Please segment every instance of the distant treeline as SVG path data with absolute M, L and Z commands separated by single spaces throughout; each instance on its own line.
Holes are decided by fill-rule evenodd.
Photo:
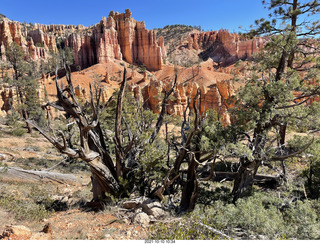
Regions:
M 200 31 L 202 30 L 201 25 L 193 25 L 195 26 L 180 24 L 176 24 L 174 25 L 167 25 L 162 28 L 156 28 L 159 29 L 165 29 L 178 28 L 178 27 L 182 28 L 186 28 L 195 29 Z

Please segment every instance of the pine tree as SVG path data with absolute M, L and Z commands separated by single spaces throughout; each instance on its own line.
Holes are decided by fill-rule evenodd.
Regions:
M 7 59 L 11 66 L 13 70 L 13 76 L 11 81 L 11 85 L 16 89 L 17 99 L 16 101 L 18 110 L 21 114 L 25 120 L 30 118 L 40 122 L 42 116 L 42 112 L 40 106 L 38 92 L 38 84 L 37 80 L 38 75 L 37 71 L 36 63 L 31 61 L 27 61 L 27 55 L 19 45 L 13 42 L 8 49 L 6 53 Z M 28 132 L 31 133 L 33 128 L 27 123 Z
M 291 127 L 312 129 L 318 125 L 319 103 L 311 103 L 320 92 L 319 58 L 316 54 L 319 50 L 319 42 L 312 37 L 320 33 L 320 26 L 318 21 L 312 21 L 313 16 L 320 11 L 319 1 L 279 0 L 269 2 L 269 10 L 273 11 L 270 15 L 270 20 L 261 19 L 256 21 L 257 27 L 248 34 L 253 35 L 265 35 L 269 40 L 265 47 L 257 56 L 249 71 L 250 75 L 241 81 L 245 84 L 236 97 L 236 108 L 233 114 L 239 130 L 247 138 L 245 145 L 247 150 L 240 154 L 240 164 L 237 177 L 234 184 L 233 193 L 235 201 L 245 193 L 251 190 L 254 177 L 261 165 L 268 165 L 272 167 L 271 162 L 278 161 L 283 163 L 286 158 L 293 156 L 306 149 L 310 142 L 304 145 L 297 151 L 289 153 L 285 143 L 286 127 Z

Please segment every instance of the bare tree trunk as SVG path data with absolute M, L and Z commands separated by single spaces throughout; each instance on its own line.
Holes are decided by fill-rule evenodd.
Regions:
M 310 164 L 310 166 L 308 180 L 307 182 L 309 191 L 312 198 L 316 198 L 314 197 L 318 194 L 315 194 L 315 189 L 314 191 L 313 183 L 312 179 L 314 174 L 313 169 L 313 163 L 311 159 Z
M 89 163 L 92 175 L 91 180 L 92 180 L 92 184 L 93 200 L 96 201 L 100 201 L 105 199 L 106 198 L 105 193 L 109 194 L 113 196 L 118 196 L 119 194 L 120 186 L 117 181 L 112 175 L 109 170 L 106 166 L 101 160 L 99 156 Z
M 190 163 L 188 167 L 187 176 L 187 182 L 184 183 L 181 200 L 180 203 L 180 209 L 182 212 L 195 210 L 194 209 L 195 205 L 198 194 L 198 185 L 196 171 L 198 164 L 195 159 L 195 155 L 192 155 L 192 158 Z
M 122 110 L 127 80 L 126 82 L 126 68 L 124 71 L 123 80 L 120 89 L 117 101 L 117 107 L 115 123 L 115 135 L 114 139 L 116 146 L 116 151 L 115 149 L 116 155 L 116 169 L 117 177 L 123 177 L 124 169 L 125 168 L 124 161 L 125 159 L 124 152 L 122 144 Z
M 195 149 L 194 147 L 195 152 L 184 152 L 185 158 L 189 159 L 187 175 L 187 181 L 184 183 L 180 205 L 180 211 L 193 211 L 195 206 L 196 201 L 198 196 L 198 184 L 197 175 L 196 171 L 199 164 L 200 156 L 200 119 L 199 110 L 196 104 L 196 99 L 201 95 L 199 91 L 194 99 L 193 103 L 195 114 L 194 128 L 194 132 L 191 133 L 190 142 L 192 137 L 196 135 L 195 144 Z
M 244 158 L 240 158 L 240 166 L 237 173 L 234 184 L 233 191 L 232 190 L 233 198 L 233 202 L 235 202 L 240 198 L 245 195 L 251 192 L 254 181 L 254 178 L 256 174 L 257 168 L 258 168 L 254 161 L 252 162 L 245 162 L 248 161 Z
M 22 111 L 23 118 L 26 120 L 30 119 L 29 118 L 29 115 L 28 114 L 25 110 L 24 108 Z M 28 133 L 32 134 L 33 131 L 32 128 L 29 123 L 26 122 L 27 130 L 28 128 Z
M 279 131 L 280 139 L 280 143 L 279 147 L 281 151 L 282 152 L 285 148 L 285 144 L 286 134 L 287 124 L 285 123 L 281 125 Z M 287 182 L 287 172 L 286 167 L 285 160 L 281 160 L 282 171 L 283 175 L 284 181 Z
M 22 104 L 24 103 L 23 99 L 23 95 L 20 87 L 19 86 L 17 90 L 18 92 L 18 101 Z M 28 112 L 24 109 L 22 109 L 21 113 L 24 119 L 24 120 L 28 120 L 29 118 Z M 29 124 L 29 123 L 26 122 L 27 130 L 28 128 L 28 133 L 32 134 L 30 133 L 32 133 L 32 128 Z

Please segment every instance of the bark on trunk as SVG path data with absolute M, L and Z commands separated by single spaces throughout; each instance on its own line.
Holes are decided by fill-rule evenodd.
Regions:
M 286 132 L 287 128 L 287 124 L 286 123 L 282 125 L 281 125 L 279 130 L 280 140 L 280 144 L 279 146 L 281 151 L 284 151 L 285 149 Z M 287 172 L 286 167 L 285 160 L 281 160 L 281 164 L 283 172 L 283 177 L 285 182 L 287 182 Z
M 105 192 L 103 187 L 99 181 L 99 176 L 93 170 L 91 178 L 92 187 L 92 190 L 91 190 L 93 194 L 93 202 L 98 202 L 103 201 L 106 197 L 106 192 Z
M 257 165 L 254 161 L 252 162 L 246 162 L 247 160 L 243 158 L 242 157 L 240 164 L 235 180 L 233 190 L 232 192 L 233 196 L 233 202 L 235 202 L 241 197 L 251 192 L 254 181 L 254 178 L 256 174 L 257 169 Z
M 277 176 L 267 175 L 256 174 L 254 178 L 254 182 L 253 183 L 254 185 L 258 185 L 261 187 L 273 189 L 280 185 L 281 185 L 282 181 L 281 177 Z M 231 181 L 235 180 L 238 176 L 238 172 L 214 172 L 214 177 L 212 177 L 212 181 L 218 182 Z M 210 172 L 204 172 L 200 174 L 203 177 L 208 177 L 210 176 Z
M 101 161 L 100 157 L 97 157 L 89 163 L 91 169 L 92 175 L 91 179 L 92 183 L 93 201 L 100 201 L 106 199 L 106 193 L 111 195 L 114 196 L 118 196 L 118 195 L 120 188 L 119 184 L 116 179 L 115 179 L 106 165 Z
M 187 211 L 191 211 L 194 209 L 196 201 L 198 194 L 198 184 L 197 180 L 196 173 L 197 164 L 193 154 L 193 157 L 188 168 L 187 175 L 187 183 L 186 181 L 183 188 L 182 195 L 180 205 L 180 210 L 183 212 Z
M 23 109 L 22 112 L 23 118 L 26 120 L 30 119 L 29 118 L 29 116 L 27 112 Z M 32 134 L 33 131 L 31 125 L 27 122 L 26 121 L 27 130 L 28 128 L 28 133 Z

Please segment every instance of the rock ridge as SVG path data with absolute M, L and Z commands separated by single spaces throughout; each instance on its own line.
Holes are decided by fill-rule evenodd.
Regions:
M 99 63 L 105 63 L 115 60 L 124 60 L 131 64 L 144 65 L 148 70 L 153 71 L 160 70 L 166 55 L 163 38 L 157 40 L 155 31 L 146 29 L 144 21 L 137 21 L 131 17 L 131 11 L 127 8 L 124 13 L 116 13 L 112 10 L 107 18 L 103 17 L 100 22 L 92 27 L 85 27 L 81 25 L 76 26 L 72 25 L 62 25 L 24 24 L 6 19 L 0 21 L 0 51 L 1 60 L 5 60 L 5 50 L 14 42 L 23 48 L 24 51 L 34 60 L 44 59 L 45 60 L 50 56 L 50 52 L 57 53 L 57 42 L 61 42 L 66 46 L 73 48 L 75 64 L 79 66 L 83 69 Z
M 251 39 L 249 39 L 236 33 L 231 33 L 227 30 L 222 29 L 218 31 L 201 32 L 191 33 L 188 38 L 187 46 L 189 50 L 199 50 L 202 52 L 198 55 L 206 61 L 210 57 L 213 61 L 225 66 L 232 64 L 241 59 L 242 60 L 251 59 L 254 53 L 257 53 L 265 44 L 269 39 L 266 37 L 258 37 Z

